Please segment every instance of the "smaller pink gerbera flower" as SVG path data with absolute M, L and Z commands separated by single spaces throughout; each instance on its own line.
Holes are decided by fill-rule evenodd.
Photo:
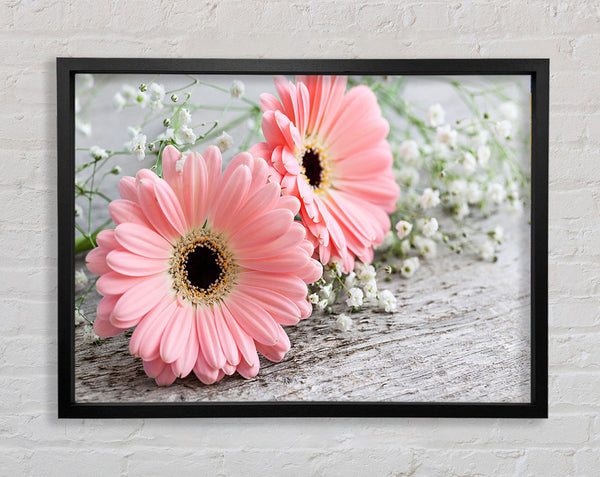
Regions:
M 389 128 L 387 121 L 383 118 L 374 93 L 365 85 L 357 86 L 346 92 L 346 76 L 298 76 L 295 84 L 282 77 L 275 77 L 275 85 L 280 99 L 267 93 L 260 96 L 263 113 L 262 128 L 266 141 L 255 145 L 250 150 L 253 155 L 265 158 L 271 166 L 272 180 L 281 184 L 283 194 L 296 197 L 301 200 L 300 217 L 307 230 L 307 236 L 323 264 L 333 261 L 341 262 L 344 272 L 351 272 L 355 257 L 368 264 L 373 260 L 373 247 L 380 244 L 391 225 L 388 215 L 394 211 L 399 190 L 392 173 L 392 156 L 390 146 L 386 139 Z
M 306 284 L 318 279 L 323 271 L 321 265 L 311 258 L 313 247 L 305 238 L 304 227 L 293 220 L 300 204 L 293 198 L 280 196 L 280 185 L 267 182 L 268 168 L 265 162 L 246 153 L 238 154 L 221 175 L 221 155 L 217 147 L 209 147 L 203 155 L 190 153 L 184 161 L 176 148 L 169 146 L 162 153 L 164 180 L 148 169 L 140 170 L 135 177 L 124 177 L 119 184 L 121 199 L 112 202 L 108 208 L 117 227 L 98 234 L 98 247 L 87 255 L 87 268 L 100 276 L 96 288 L 104 297 L 99 304 L 93 330 L 101 337 L 113 336 L 128 328 L 135 327 L 130 343 L 131 354 L 142 357 L 146 373 L 160 385 L 168 385 L 193 371 L 203 383 L 210 384 L 236 371 L 246 378 L 254 377 L 259 371 L 258 351 L 271 361 L 280 361 L 289 348 L 290 342 L 281 325 L 291 325 L 311 314 L 311 306 L 306 298 Z

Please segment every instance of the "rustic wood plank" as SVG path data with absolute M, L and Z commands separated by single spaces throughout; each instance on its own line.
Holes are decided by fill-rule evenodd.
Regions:
M 335 327 L 337 307 L 332 315 L 317 312 L 296 326 L 286 328 L 293 347 L 281 363 L 271 363 L 261 357 L 261 371 L 255 379 L 245 380 L 236 374 L 210 386 L 205 386 L 193 376 L 177 380 L 171 387 L 161 388 L 145 375 L 140 360 L 128 354 L 129 332 L 107 340 L 102 345 L 91 345 L 82 340 L 82 325 L 76 329 L 76 401 L 81 402 L 272 401 L 314 401 L 489 402 L 530 402 L 530 358 L 529 227 L 521 217 L 519 225 L 511 224 L 497 264 L 475 260 L 472 256 L 457 256 L 440 247 L 438 259 L 423 262 L 414 278 L 405 279 L 397 275 L 391 282 L 379 281 L 380 287 L 392 290 L 399 301 L 398 311 L 393 314 L 384 313 L 372 305 L 352 315 L 354 327 L 344 333 Z M 92 293 L 85 310 L 92 318 L 99 296 Z

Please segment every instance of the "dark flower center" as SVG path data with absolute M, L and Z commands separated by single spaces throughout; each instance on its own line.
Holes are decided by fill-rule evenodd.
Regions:
M 223 274 L 223 270 L 221 265 L 223 262 L 223 258 L 220 253 L 202 244 L 198 244 L 195 248 L 188 253 L 185 262 L 185 271 L 189 284 L 193 287 L 199 290 L 207 290 L 217 285 Z
M 304 168 L 304 173 L 309 183 L 312 187 L 317 188 L 320 186 L 323 179 L 323 169 L 319 152 L 312 148 L 305 150 L 302 159 L 302 165 Z

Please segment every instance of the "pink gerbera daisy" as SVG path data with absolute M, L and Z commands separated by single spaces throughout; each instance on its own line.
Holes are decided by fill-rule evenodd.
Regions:
M 210 384 L 236 371 L 246 378 L 254 377 L 259 369 L 258 351 L 271 361 L 280 361 L 289 348 L 290 342 L 281 325 L 292 325 L 311 314 L 311 306 L 306 298 L 306 284 L 317 280 L 323 271 L 321 265 L 311 257 L 314 248 L 305 238 L 305 227 L 293 220 L 300 203 L 294 198 L 280 196 L 280 185 L 268 182 L 268 168 L 265 162 L 246 153 L 237 154 L 221 176 L 222 156 L 216 147 L 209 147 L 203 155 L 191 154 L 184 160 L 175 148 L 168 146 L 163 153 L 164 180 L 148 169 L 140 170 L 135 177 L 124 177 L 119 184 L 120 200 L 113 201 L 108 208 L 117 227 L 97 234 L 98 247 L 87 255 L 87 268 L 100 276 L 96 286 L 103 298 L 99 304 L 93 330 L 100 336 L 109 337 L 135 326 L 130 343 L 131 354 L 142 357 L 146 373 L 160 385 L 168 385 L 193 371 L 203 383 Z
M 341 262 L 343 271 L 352 271 L 355 256 L 369 264 L 373 258 L 373 246 L 379 245 L 390 228 L 389 214 L 394 211 L 399 190 L 392 173 L 392 154 L 386 138 L 389 128 L 387 121 L 383 118 L 375 96 L 367 86 L 357 86 L 346 92 L 346 76 L 298 76 L 295 84 L 282 77 L 275 77 L 275 84 L 280 100 L 270 94 L 261 95 L 261 106 L 264 113 L 262 123 L 265 142 L 257 144 L 250 150 L 253 155 L 265 158 L 272 166 L 272 179 L 281 184 L 283 194 L 298 197 L 301 201 L 300 216 L 307 230 L 307 234 L 323 264 L 333 261 Z

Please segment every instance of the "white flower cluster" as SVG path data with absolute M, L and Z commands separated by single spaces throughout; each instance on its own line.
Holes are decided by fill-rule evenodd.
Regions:
M 164 86 L 161 84 L 153 82 L 148 86 L 143 84 L 136 88 L 131 85 L 127 84 L 122 85 L 121 90 L 114 94 L 112 103 L 115 110 L 120 111 L 129 106 L 137 106 L 143 108 L 148 107 L 153 110 L 161 110 L 164 106 L 164 101 L 166 93 Z

